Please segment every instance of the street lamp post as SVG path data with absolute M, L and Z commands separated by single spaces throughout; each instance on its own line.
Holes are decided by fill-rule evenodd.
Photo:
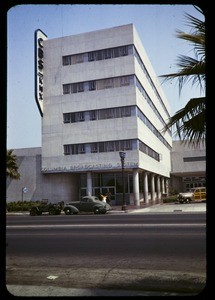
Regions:
M 119 151 L 119 155 L 121 159 L 122 173 L 122 178 L 123 194 L 122 209 L 122 210 L 126 211 L 127 209 L 125 198 L 125 184 L 124 169 L 124 164 L 126 153 L 121 151 L 120 153 Z

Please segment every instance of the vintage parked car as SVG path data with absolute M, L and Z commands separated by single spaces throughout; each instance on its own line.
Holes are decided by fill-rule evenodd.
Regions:
M 108 211 L 112 210 L 112 208 L 108 203 L 100 201 L 98 197 L 94 196 L 85 196 L 79 201 L 75 201 L 67 203 L 65 205 L 63 209 L 63 210 L 66 215 L 77 214 L 80 212 L 92 212 L 95 214 L 104 214 Z
M 190 189 L 190 191 L 183 193 L 179 193 L 177 199 L 180 203 L 190 203 L 192 201 L 206 201 L 206 188 L 204 187 L 198 187 Z
M 48 203 L 48 201 L 42 201 L 40 204 L 33 206 L 30 208 L 30 214 L 31 216 L 42 215 L 42 213 L 48 213 L 50 215 L 57 215 L 61 214 L 62 206 L 59 204 L 52 203 Z

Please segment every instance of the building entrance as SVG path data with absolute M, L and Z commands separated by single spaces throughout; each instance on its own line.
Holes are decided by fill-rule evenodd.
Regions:
M 111 204 L 113 204 L 114 206 L 115 202 L 116 190 L 114 186 L 107 186 L 103 187 L 94 187 L 93 190 L 93 195 L 97 196 L 98 198 L 101 194 L 104 195 L 110 194 Z

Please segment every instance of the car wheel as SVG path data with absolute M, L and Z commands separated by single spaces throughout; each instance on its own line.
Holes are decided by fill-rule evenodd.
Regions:
M 64 211 L 66 215 L 71 215 L 71 209 L 70 208 L 66 208 Z
M 190 199 L 188 197 L 185 201 L 185 203 L 189 204 L 190 203 Z
M 50 208 L 49 211 L 49 215 L 55 215 L 56 214 L 56 210 L 54 208 Z
M 37 214 L 36 209 L 35 211 L 34 209 L 30 211 L 30 215 L 32 216 L 36 216 Z
M 97 207 L 95 207 L 94 210 L 94 214 L 100 214 L 100 209 Z

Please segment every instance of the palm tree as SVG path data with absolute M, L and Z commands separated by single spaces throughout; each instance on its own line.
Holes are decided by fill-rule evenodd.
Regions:
M 200 86 L 200 90 L 205 90 L 205 72 L 206 68 L 205 55 L 206 55 L 205 48 L 205 22 L 198 19 L 186 13 L 185 15 L 191 28 L 191 33 L 187 33 L 177 30 L 177 34 L 176 37 L 190 42 L 193 47 L 195 58 L 187 56 L 181 55 L 178 58 L 178 72 L 159 76 L 164 78 L 164 82 L 167 80 L 178 79 L 179 87 L 179 93 L 180 95 L 183 85 L 187 82 L 192 81 L 192 85 L 196 84 Z M 200 144 L 201 141 L 205 141 L 206 135 L 206 121 L 205 117 L 206 109 L 206 98 L 204 97 L 190 99 L 185 106 L 185 107 L 176 112 L 175 115 L 169 118 L 166 125 L 162 131 L 164 132 L 169 129 L 175 127 L 174 135 L 179 137 L 181 141 L 191 143 L 196 146 Z M 198 7 L 194 6 L 200 13 L 204 16 L 203 11 Z
M 20 173 L 18 171 L 17 158 L 15 154 L 13 154 L 13 150 L 12 149 L 8 149 L 10 150 L 7 150 L 6 163 L 6 176 L 12 179 L 20 179 Z

